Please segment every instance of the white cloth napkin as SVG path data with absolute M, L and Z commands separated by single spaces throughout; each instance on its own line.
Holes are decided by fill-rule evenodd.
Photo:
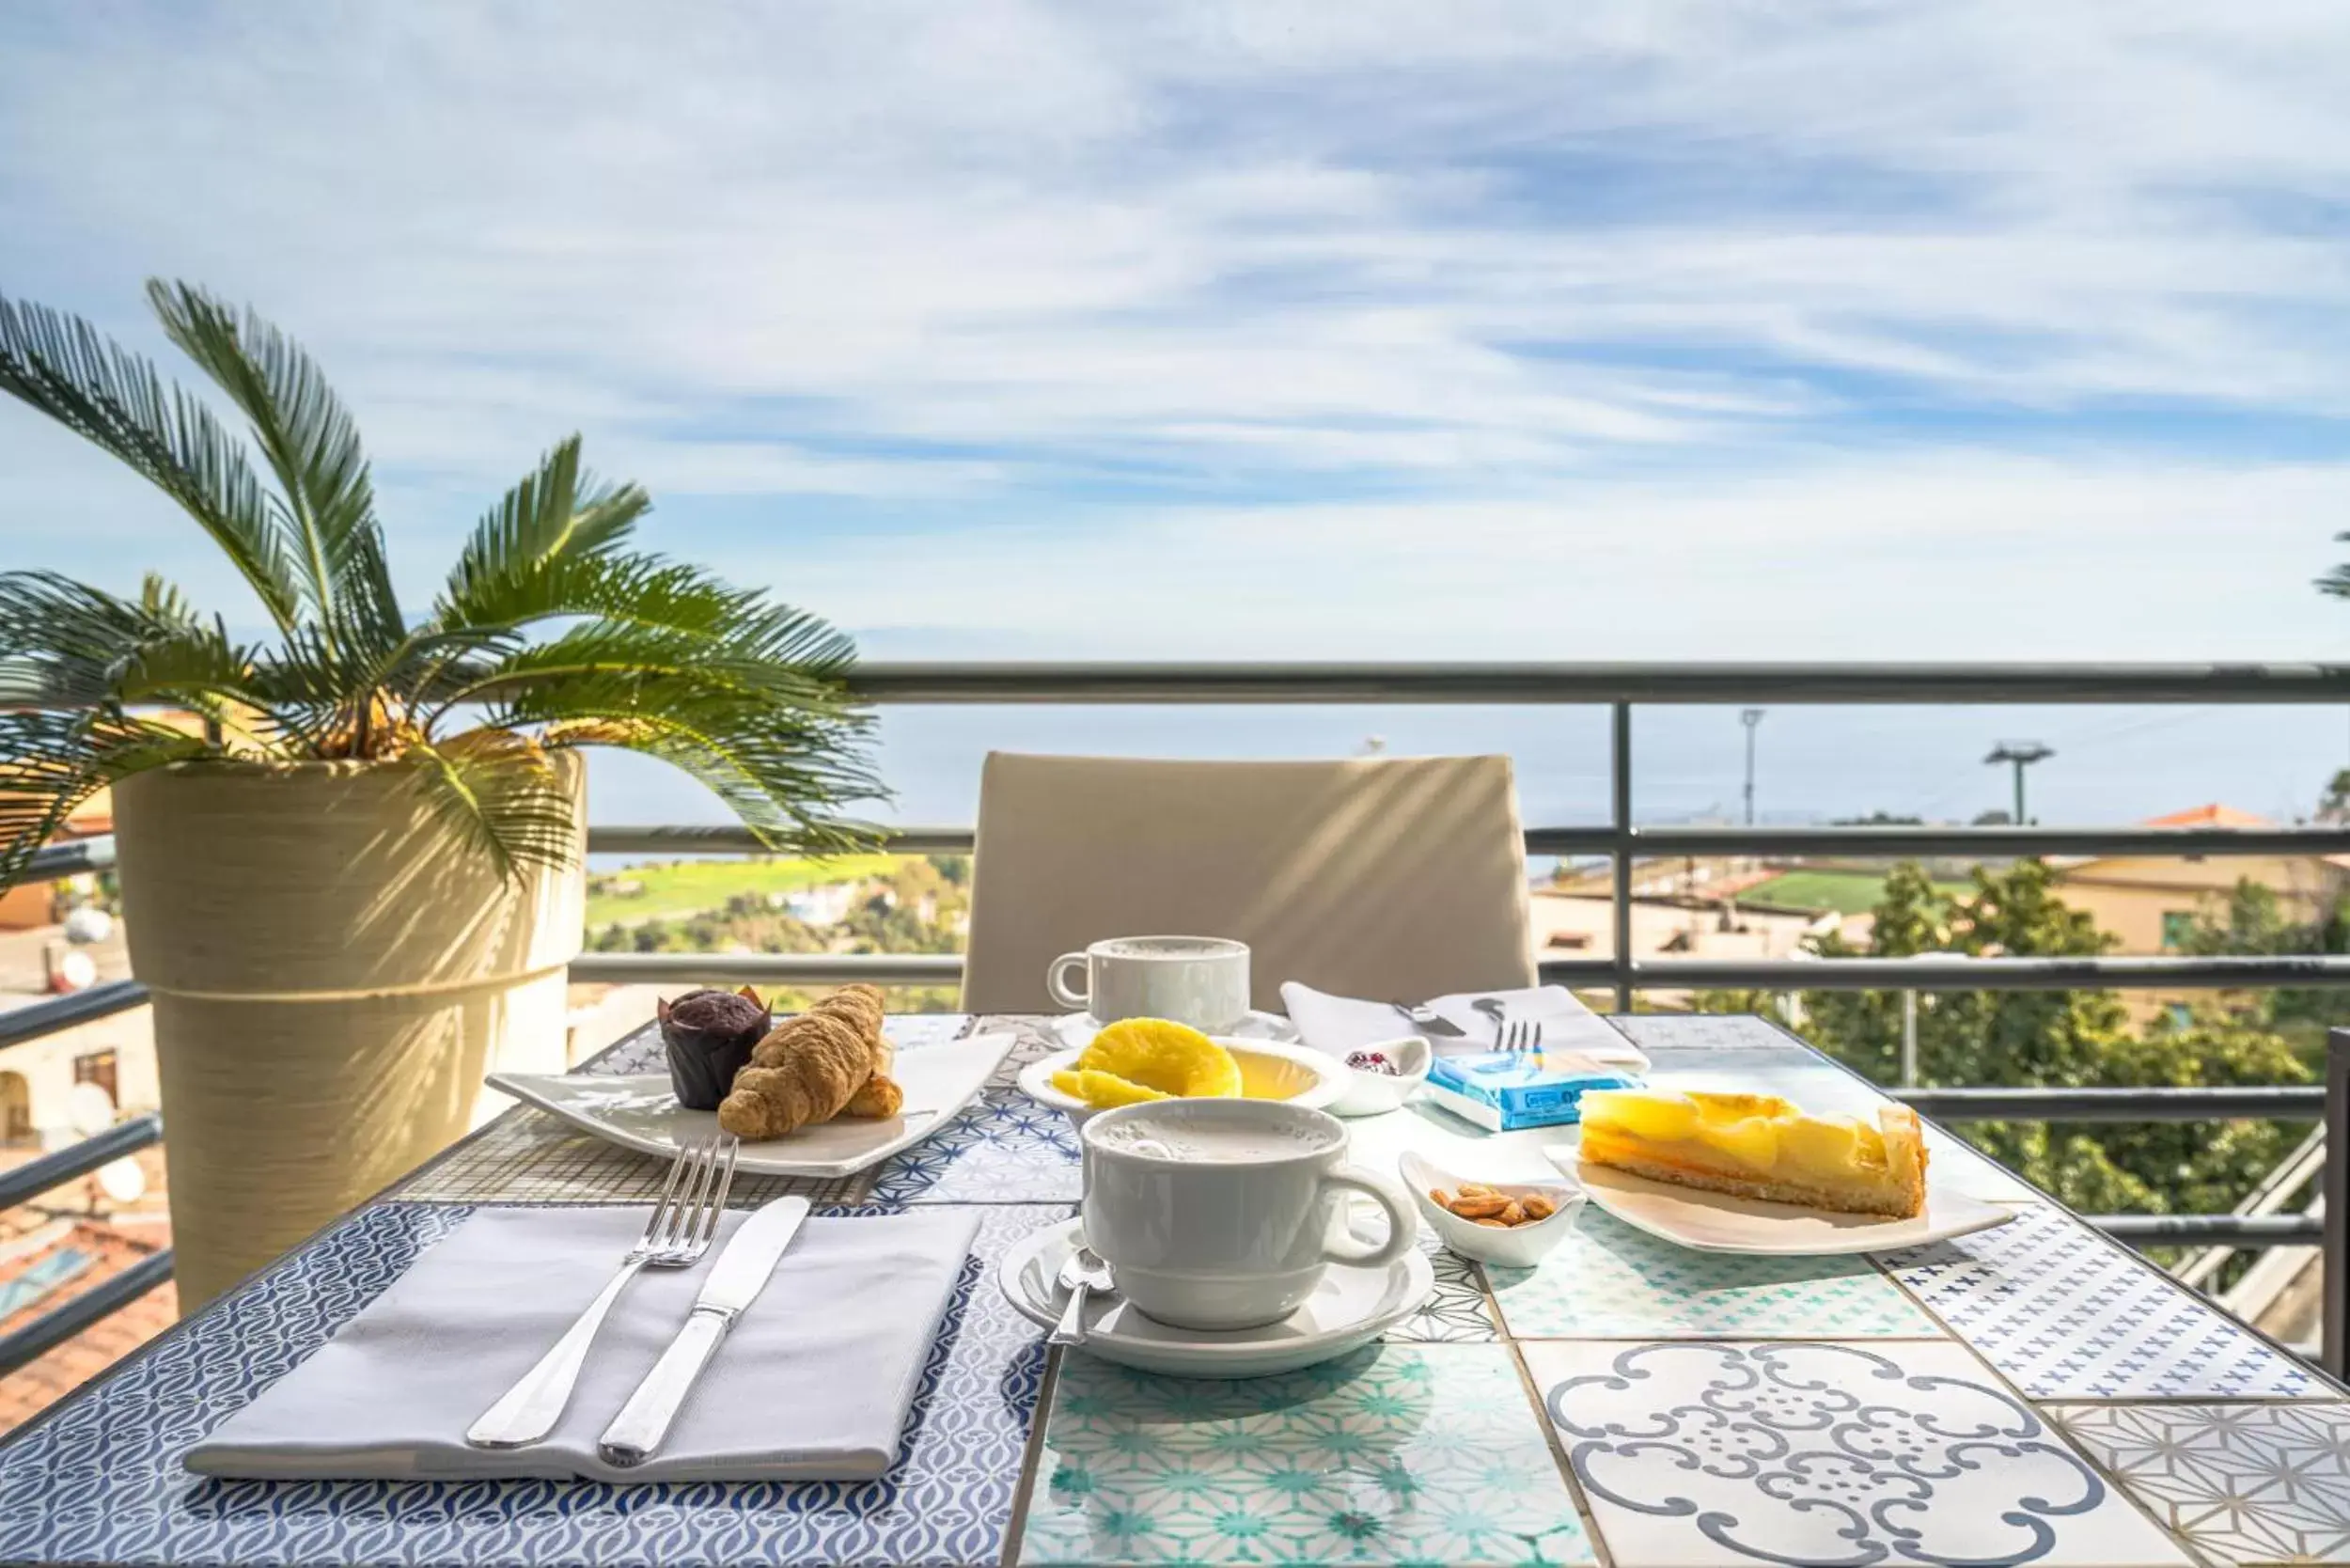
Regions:
M 1464 1030 L 1461 1039 L 1420 1030 L 1388 1003 L 1331 996 L 1292 980 L 1280 986 L 1285 1007 L 1304 1043 L 1327 1054 L 1342 1057 L 1360 1047 L 1424 1032 L 1437 1054 L 1494 1049 L 1497 1034 L 1496 1021 L 1472 1007 L 1472 1001 L 1489 996 L 1500 1002 L 1512 1019 L 1542 1022 L 1542 1052 L 1553 1065 L 1571 1068 L 1576 1057 L 1597 1067 L 1645 1070 L 1650 1063 L 1644 1054 L 1581 1003 L 1567 988 L 1555 986 L 1438 996 L 1427 1004 L 1434 1012 Z
M 544 1443 L 514 1450 L 474 1450 L 462 1437 L 473 1421 L 542 1355 L 603 1285 L 645 1224 L 645 1209 L 483 1209 L 440 1243 L 327 1343 L 188 1452 L 187 1467 L 208 1475 L 268 1479 L 586 1478 L 627 1482 L 871 1479 L 889 1469 L 934 1335 L 962 1273 L 979 1221 L 967 1211 L 806 1221 L 757 1301 L 736 1321 L 656 1455 L 635 1467 L 610 1467 L 597 1457 L 597 1438 L 685 1320 L 711 1263 L 744 1214 L 728 1214 L 710 1253 L 692 1270 L 640 1272 L 603 1323 L 565 1416 Z

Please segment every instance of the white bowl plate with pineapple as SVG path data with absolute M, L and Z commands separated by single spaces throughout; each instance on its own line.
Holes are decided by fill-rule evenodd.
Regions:
M 1921 1125 L 1913 1110 L 1888 1103 L 1875 1107 L 1874 1118 L 1808 1115 L 1778 1095 L 1620 1089 L 1587 1092 L 1581 1099 L 1580 1142 L 1549 1148 L 1553 1162 L 1574 1172 L 1595 1204 L 1624 1223 L 1695 1250 L 1768 1255 L 1822 1255 L 1872 1252 L 1928 1244 L 1999 1225 L 2013 1217 L 2013 1209 L 1967 1196 L 1931 1180 Z
M 1184 1025 L 1158 1019 L 1132 1018 L 1105 1027 L 1081 1050 L 1058 1051 L 1026 1066 L 1018 1083 L 1034 1100 L 1059 1109 L 1079 1124 L 1100 1110 L 1152 1100 L 1175 1098 L 1234 1097 L 1279 1100 L 1315 1109 L 1328 1109 L 1348 1090 L 1347 1069 L 1336 1059 L 1302 1046 L 1261 1040 L 1213 1038 Z

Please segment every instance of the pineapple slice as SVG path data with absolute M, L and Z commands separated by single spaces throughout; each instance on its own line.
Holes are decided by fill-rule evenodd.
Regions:
M 1239 1068 L 1230 1053 L 1198 1030 L 1170 1021 L 1139 1018 L 1120 1021 L 1104 1027 L 1076 1059 L 1076 1071 L 1111 1074 L 1167 1097 L 1239 1097 L 1244 1090 Z
M 1107 1109 L 1121 1105 L 1168 1100 L 1176 1096 L 1133 1082 L 1111 1073 L 1095 1070 L 1062 1070 L 1052 1074 L 1050 1081 L 1054 1088 L 1081 1101 L 1092 1109 Z
M 1677 1142 L 1693 1136 L 1700 1115 L 1698 1105 L 1686 1096 L 1637 1090 L 1592 1090 L 1585 1092 L 1579 1104 L 1585 1122 L 1601 1122 L 1612 1130 L 1658 1143 Z
M 1852 1169 L 1870 1156 L 1865 1151 L 1873 1145 L 1874 1164 L 1883 1165 L 1882 1143 L 1878 1135 L 1849 1117 L 1823 1117 L 1783 1122 L 1778 1131 L 1778 1152 L 1782 1163 L 1796 1169 L 1836 1175 Z
M 1755 1171 L 1768 1172 L 1778 1162 L 1779 1124 L 1764 1114 L 1736 1118 L 1706 1117 L 1700 1121 L 1694 1135 L 1698 1141 L 1717 1150 Z

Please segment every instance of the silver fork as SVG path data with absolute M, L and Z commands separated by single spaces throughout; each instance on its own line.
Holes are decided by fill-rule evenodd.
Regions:
M 1524 1052 L 1539 1048 L 1543 1036 L 1543 1026 L 1540 1020 L 1513 1020 L 1509 1018 L 1504 1004 L 1496 997 L 1480 997 L 1471 1002 L 1472 1009 L 1495 1020 L 1496 1031 L 1496 1048 L 1504 1052 Z
M 707 1250 L 726 1207 L 740 1144 L 731 1137 L 717 1137 L 682 1151 L 672 1163 L 666 1184 L 642 1233 L 603 1291 L 540 1360 L 469 1428 L 465 1441 L 478 1448 L 505 1449 L 524 1446 L 540 1441 L 560 1419 L 600 1325 L 630 1280 L 642 1269 L 681 1269 L 693 1265 Z

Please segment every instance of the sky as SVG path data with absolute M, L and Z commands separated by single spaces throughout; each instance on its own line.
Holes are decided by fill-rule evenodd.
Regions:
M 822 610 L 880 657 L 2308 660 L 2338 657 L 2350 609 L 2309 586 L 2350 548 L 2350 7 L 2296 0 L 1822 4 L 322 4 L 21 0 L 0 9 L 0 292 L 64 307 L 159 355 L 140 281 L 181 276 L 259 306 L 320 356 L 368 431 L 402 588 L 422 600 L 475 517 L 553 441 L 580 431 L 592 463 L 654 492 L 649 541 Z M 4 565 L 55 567 L 118 588 L 156 568 L 238 619 L 243 592 L 170 506 L 27 412 L 0 409 Z M 1690 808 L 1719 795 L 1735 717 L 1716 715 Z M 1995 804 L 1977 725 L 1948 751 Z M 1922 799 L 1940 756 L 1884 792 Z

